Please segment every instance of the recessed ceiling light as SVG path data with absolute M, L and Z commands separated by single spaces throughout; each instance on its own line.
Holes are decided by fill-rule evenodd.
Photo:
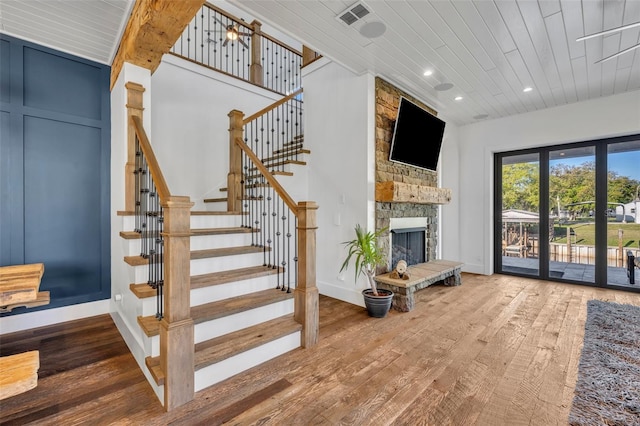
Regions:
M 526 92 L 531 92 L 533 90 L 532 87 L 525 87 L 523 90 L 523 92 L 528 93 Z
M 453 85 L 452 83 L 442 83 L 437 85 L 433 88 L 437 91 L 445 91 L 450 89 L 454 86 Z
M 423 75 L 426 76 L 431 76 L 433 73 L 433 71 L 431 70 L 426 70 Z
M 463 97 L 461 96 L 457 96 L 453 99 L 456 101 L 459 101 L 463 99 Z
M 474 119 L 479 120 L 488 118 L 488 114 L 480 114 L 473 116 Z

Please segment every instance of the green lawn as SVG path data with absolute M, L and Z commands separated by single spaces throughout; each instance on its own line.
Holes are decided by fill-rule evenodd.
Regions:
M 617 222 L 608 223 L 607 240 L 607 246 L 618 246 L 618 230 L 623 229 L 623 247 L 638 248 L 640 241 L 640 224 L 630 223 L 625 224 Z M 565 236 L 561 238 L 557 238 L 552 242 L 562 243 L 566 243 L 566 227 L 569 226 L 575 231 L 576 237 L 574 241 L 578 244 L 583 245 L 595 245 L 595 223 L 583 223 L 577 222 L 561 226 L 555 226 L 555 236 Z

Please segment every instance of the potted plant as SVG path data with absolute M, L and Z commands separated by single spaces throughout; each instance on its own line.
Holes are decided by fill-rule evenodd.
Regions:
M 386 229 L 382 229 L 376 232 L 366 231 L 358 224 L 355 227 L 356 238 L 352 240 L 343 242 L 348 252 L 340 270 L 340 273 L 348 267 L 352 259 L 354 259 L 355 267 L 355 280 L 362 274 L 366 275 L 370 288 L 364 289 L 362 293 L 364 297 L 365 305 L 370 316 L 380 318 L 386 316 L 391 306 L 393 296 L 393 292 L 385 289 L 377 289 L 376 283 L 374 278 L 377 266 L 386 264 L 386 254 L 381 251 L 377 244 L 377 239 Z

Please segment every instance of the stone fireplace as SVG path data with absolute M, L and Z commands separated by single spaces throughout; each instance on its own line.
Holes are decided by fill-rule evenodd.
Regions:
M 386 229 L 378 241 L 380 247 L 385 253 L 389 253 L 386 267 L 380 267 L 376 273 L 390 272 L 397 261 L 393 254 L 392 245 L 393 231 L 414 228 L 420 228 L 424 233 L 424 262 L 436 259 L 438 235 L 438 205 L 448 203 L 451 197 L 450 190 L 437 188 L 437 172 L 422 169 L 388 161 L 389 153 L 400 97 L 404 97 L 436 115 L 435 111 L 413 97 L 382 79 L 376 77 L 376 226 L 376 230 Z

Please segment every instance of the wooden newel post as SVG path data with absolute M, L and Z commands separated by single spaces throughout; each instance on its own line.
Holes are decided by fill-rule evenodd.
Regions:
M 127 82 L 125 86 L 127 90 L 127 123 L 128 123 L 126 152 L 127 152 L 125 168 L 125 211 L 131 212 L 135 210 L 135 177 L 134 173 L 135 165 L 135 149 L 136 133 L 130 117 L 137 116 L 142 119 L 143 113 L 143 95 L 145 88 L 140 84 L 131 82 Z
M 315 202 L 299 202 L 297 215 L 298 221 L 298 256 L 299 260 L 298 271 L 298 277 L 294 294 L 294 319 L 303 325 L 301 341 L 301 346 L 307 348 L 314 346 L 318 342 L 319 332 L 319 293 L 316 283 L 316 236 L 317 222 L 316 218 L 318 206 Z
M 243 194 L 242 187 L 243 183 L 242 162 L 242 150 L 235 143 L 236 138 L 243 140 L 243 124 L 244 114 L 240 111 L 236 110 L 232 110 L 228 115 L 230 119 L 229 136 L 230 136 L 229 155 L 229 170 L 227 182 L 227 211 L 238 212 L 242 210 L 242 200 Z
M 255 19 L 251 24 L 253 28 L 253 33 L 251 39 L 251 54 L 250 77 L 250 82 L 251 82 L 257 85 L 263 86 L 263 71 L 261 47 L 261 42 L 262 38 L 261 31 L 261 23 Z
M 193 204 L 188 197 L 172 196 L 162 202 L 164 218 L 164 265 L 165 269 L 164 288 L 164 317 L 160 323 L 160 364 L 165 375 L 164 396 L 164 409 L 168 411 L 194 399 L 194 324 L 190 314 L 190 210 Z

